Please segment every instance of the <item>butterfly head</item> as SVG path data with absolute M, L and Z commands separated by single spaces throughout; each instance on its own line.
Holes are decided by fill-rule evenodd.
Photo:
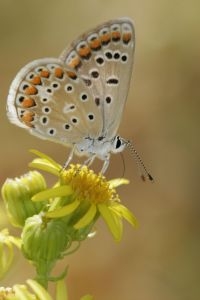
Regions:
M 128 141 L 117 135 L 113 140 L 112 146 L 112 150 L 110 150 L 114 153 L 118 153 L 123 151 L 127 145 Z

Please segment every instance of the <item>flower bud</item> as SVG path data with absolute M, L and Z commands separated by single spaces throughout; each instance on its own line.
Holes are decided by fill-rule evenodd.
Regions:
M 31 260 L 35 265 L 44 270 L 46 265 L 52 265 L 57 259 L 62 258 L 63 253 L 67 247 L 71 245 L 71 239 L 69 242 L 69 238 L 66 233 L 66 226 L 64 222 L 60 219 L 52 219 L 52 220 L 44 218 L 40 215 L 35 215 L 27 219 L 24 227 L 22 233 L 22 248 L 23 252 L 27 259 Z
M 4 184 L 2 188 L 2 196 L 4 200 L 8 216 L 11 222 L 14 226 L 21 227 L 24 225 L 26 219 L 29 217 L 39 213 L 43 208 L 46 203 L 45 201 L 37 202 L 33 202 L 31 199 L 33 195 L 37 193 L 46 189 L 46 183 L 44 178 L 38 171 L 32 171 L 19 178 L 11 179 L 7 179 Z

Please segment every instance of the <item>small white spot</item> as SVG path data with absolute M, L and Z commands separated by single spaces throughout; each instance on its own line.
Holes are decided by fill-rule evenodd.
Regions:
M 67 93 L 72 93 L 74 90 L 74 88 L 72 84 L 68 84 L 64 86 L 66 87 L 64 88 Z
M 56 129 L 54 128 L 48 128 L 47 133 L 49 134 L 47 135 L 54 136 L 56 135 Z
M 45 66 L 39 66 L 41 67 L 38 67 L 34 70 L 38 73 L 39 73 L 45 70 L 46 72 L 47 70 L 47 69 L 43 67 Z
M 51 87 L 55 90 L 58 90 L 60 87 L 60 83 L 59 83 L 56 81 L 55 81 L 51 83 Z
M 49 122 L 49 118 L 46 116 L 41 116 L 40 119 L 40 123 L 43 125 L 47 125 Z
M 69 104 L 66 104 L 63 109 L 63 113 L 68 113 L 73 111 L 77 108 L 76 107 L 73 103 Z
M 113 56 L 114 60 L 119 60 L 121 55 L 120 51 L 114 51 Z
M 120 26 L 118 24 L 114 24 L 111 26 L 111 30 L 114 31 L 120 31 Z
M 71 130 L 71 125 L 67 123 L 63 124 L 63 126 L 64 130 L 68 131 Z
M 32 78 L 33 80 L 33 78 L 35 75 L 36 74 L 32 72 L 30 73 L 26 76 L 26 80 L 29 80 L 29 82 Z
M 47 103 L 51 100 L 47 97 L 43 97 L 39 99 L 41 100 L 40 101 L 43 103 Z
M 121 58 L 121 62 L 123 63 L 127 63 L 128 59 L 128 54 L 126 53 L 122 53 Z
M 49 106 L 46 106 L 42 107 L 42 112 L 46 114 L 52 113 L 51 112 L 51 108 Z
M 98 35 L 94 33 L 95 34 L 91 34 L 88 38 L 88 42 L 92 42 L 93 40 L 98 39 Z
M 101 55 L 97 55 L 95 58 L 96 64 L 99 66 L 103 66 L 105 61 L 103 56 Z
M 77 117 L 73 116 L 72 118 L 71 116 L 71 122 L 74 124 L 78 124 L 79 123 L 79 119 Z
M 88 100 L 88 95 L 85 93 L 81 93 L 80 96 L 80 100 L 84 102 Z
M 47 64 L 47 68 L 51 71 L 60 66 L 56 64 Z
M 93 113 L 89 113 L 88 116 L 89 121 L 94 121 L 95 118 Z
M 122 27 L 123 31 L 126 31 L 131 32 L 132 30 L 130 25 L 126 23 L 125 23 L 121 25 L 123 26 Z
M 99 31 L 100 36 L 101 35 L 103 35 L 108 33 L 109 32 L 109 28 L 107 27 L 105 27 L 103 28 Z
M 82 48 L 85 48 L 87 45 L 87 43 L 83 41 L 79 43 L 76 48 L 77 50 L 77 51 Z M 72 58 L 73 58 L 78 55 L 76 53 L 75 51 L 75 56 L 71 57 Z
M 46 93 L 51 94 L 53 94 L 53 91 L 51 87 L 47 87 L 46 89 Z
M 100 76 L 99 75 L 98 69 L 91 69 L 89 72 L 90 76 L 94 79 L 96 79 Z

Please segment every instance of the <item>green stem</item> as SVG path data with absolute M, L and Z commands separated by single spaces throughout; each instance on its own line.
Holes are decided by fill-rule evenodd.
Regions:
M 55 264 L 55 261 L 49 262 L 50 261 L 46 262 L 42 261 L 42 262 L 37 264 L 36 269 L 37 274 L 35 278 L 35 280 L 39 283 L 46 289 L 48 288 L 48 282 L 50 277 L 50 273 L 52 269 Z

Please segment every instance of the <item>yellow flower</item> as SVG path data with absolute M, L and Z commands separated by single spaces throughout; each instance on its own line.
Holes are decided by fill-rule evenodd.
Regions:
M 32 197 L 32 201 L 39 201 L 50 200 L 49 208 L 45 215 L 48 218 L 62 218 L 67 217 L 68 224 L 75 230 L 83 230 L 89 226 L 94 224 L 100 216 L 103 218 L 115 240 L 120 242 L 123 232 L 123 218 L 133 226 L 137 226 L 137 222 L 135 217 L 125 206 L 121 204 L 120 200 L 115 188 L 123 184 L 127 184 L 130 182 L 125 179 L 115 179 L 108 181 L 102 174 L 96 174 L 85 165 L 71 165 L 67 170 L 63 170 L 62 166 L 57 163 L 47 156 L 35 150 L 31 151 L 36 154 L 41 158 L 36 158 L 30 165 L 46 171 L 59 177 L 59 181 L 54 187 L 38 193 Z

